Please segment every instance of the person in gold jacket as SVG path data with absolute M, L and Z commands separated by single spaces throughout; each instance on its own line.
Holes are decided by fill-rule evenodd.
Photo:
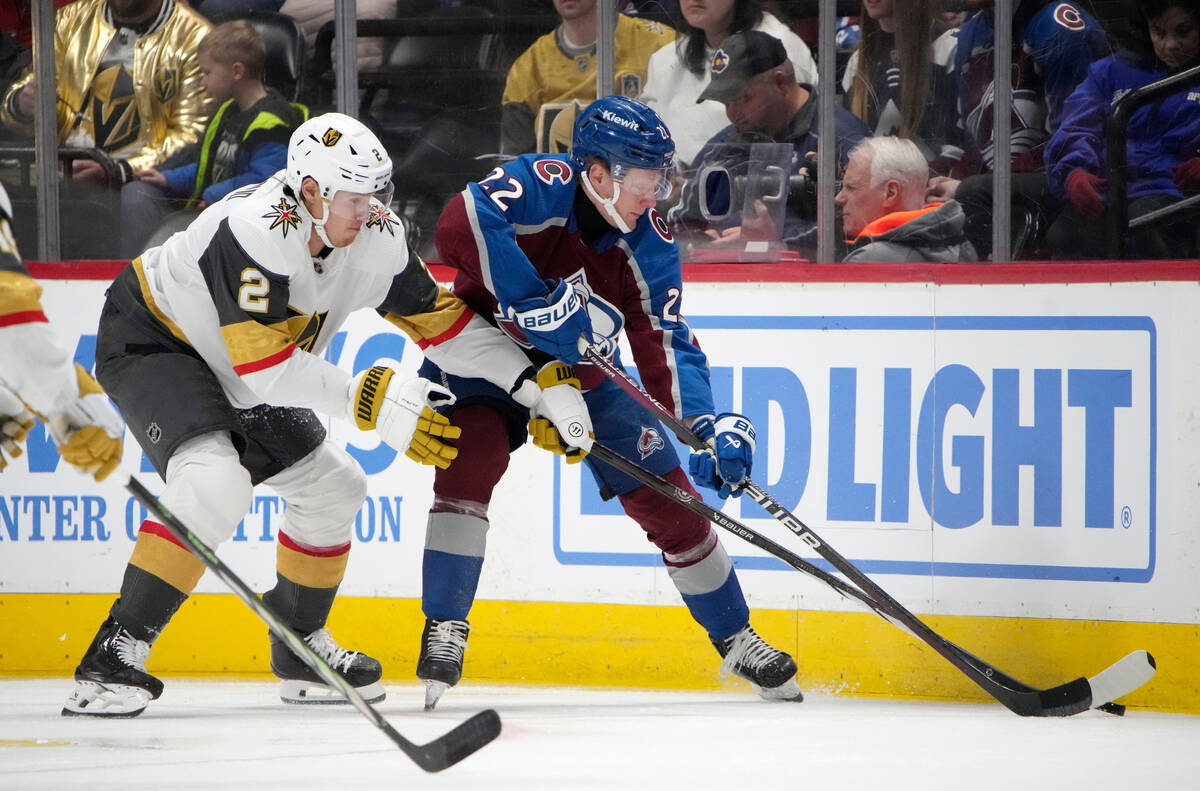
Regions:
M 58 128 L 60 144 L 100 148 L 120 162 L 122 183 L 158 164 L 183 147 L 196 141 L 209 115 L 196 56 L 197 45 L 212 26 L 182 0 L 79 0 L 57 11 L 55 35 Z M 0 121 L 17 131 L 32 132 L 36 84 L 31 73 L 10 86 L 0 103 Z M 74 179 L 102 184 L 108 178 L 99 163 L 83 160 L 75 162 Z

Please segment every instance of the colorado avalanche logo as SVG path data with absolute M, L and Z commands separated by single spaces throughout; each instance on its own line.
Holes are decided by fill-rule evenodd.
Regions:
M 540 181 L 552 186 L 555 182 L 566 184 L 572 179 L 573 171 L 568 164 L 560 160 L 546 159 L 535 161 L 533 168 Z
M 656 429 L 643 426 L 637 444 L 637 450 L 642 460 L 645 460 L 649 455 L 655 451 L 666 447 L 664 440 Z
M 1062 3 L 1057 6 L 1054 11 L 1053 17 L 1056 22 L 1068 30 L 1077 31 L 1085 29 L 1086 25 L 1079 10 L 1069 3 Z
M 662 239 L 668 243 L 673 243 L 673 236 L 667 223 L 663 217 L 655 210 L 651 209 L 649 212 L 649 218 L 652 225 L 655 230 Z
M 712 74 L 720 74 L 729 66 L 729 58 L 723 49 L 718 49 L 714 55 L 711 67 Z

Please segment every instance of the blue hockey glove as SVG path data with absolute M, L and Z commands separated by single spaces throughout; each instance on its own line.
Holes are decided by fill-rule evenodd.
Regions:
M 562 280 L 547 284 L 553 287 L 548 295 L 515 301 L 510 308 L 511 318 L 533 346 L 565 363 L 574 364 L 580 361 L 581 355 L 578 346 L 580 335 L 591 339 L 591 324 L 583 301 L 572 285 Z
M 689 459 L 689 470 L 693 480 L 697 485 L 716 490 L 722 499 L 732 495 L 739 498 L 742 492 L 739 486 L 750 476 L 755 448 L 755 431 L 750 421 L 744 416 L 734 413 L 723 413 L 714 418 L 707 416 L 701 417 L 692 426 L 694 432 L 712 446 L 710 450 L 694 452 Z

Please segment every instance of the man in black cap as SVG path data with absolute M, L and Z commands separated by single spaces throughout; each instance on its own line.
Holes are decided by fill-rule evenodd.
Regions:
M 669 219 L 677 235 L 694 244 L 740 248 L 748 241 L 782 240 L 790 248 L 815 248 L 815 181 L 807 178 L 815 168 L 804 168 L 818 148 L 817 100 L 813 86 L 796 82 L 794 69 L 780 40 L 760 31 L 745 31 L 728 36 L 714 54 L 711 68 L 712 80 L 697 101 L 712 99 L 724 103 L 730 124 L 713 136 L 695 158 L 683 189 L 680 203 L 669 211 Z M 764 165 L 767 150 L 754 146 L 763 143 L 791 145 L 787 207 L 780 228 L 766 200 L 751 200 L 753 216 L 743 217 L 743 200 L 748 189 L 767 196 L 781 192 L 766 183 L 772 179 L 778 188 L 779 173 Z M 836 115 L 835 142 L 840 165 L 844 166 L 850 148 L 870 133 L 860 120 L 841 108 Z

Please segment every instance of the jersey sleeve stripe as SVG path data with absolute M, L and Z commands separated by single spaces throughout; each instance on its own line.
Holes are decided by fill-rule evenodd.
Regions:
M 389 322 L 403 330 L 422 349 L 441 344 L 459 334 L 466 326 L 475 314 L 457 297 L 444 288 L 439 287 L 438 297 L 433 309 L 427 313 L 404 316 L 389 314 L 385 317 Z
M 21 311 L 4 314 L 0 314 L 0 327 L 9 326 L 19 324 L 41 322 L 48 322 L 46 315 L 40 310 L 32 311 Z
M 272 355 L 245 363 L 234 365 L 234 372 L 240 376 L 243 376 L 273 367 L 289 359 L 296 348 L 295 344 L 289 343 L 285 348 Z

